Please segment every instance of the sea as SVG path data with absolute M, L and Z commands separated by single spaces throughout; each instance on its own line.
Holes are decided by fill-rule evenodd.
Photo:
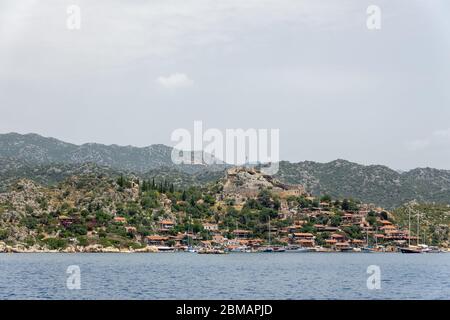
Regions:
M 68 299 L 72 300 L 95 299 L 278 299 L 294 300 L 311 299 L 450 299 L 450 253 L 422 254 L 376 253 L 281 253 L 233 253 L 221 255 L 204 255 L 193 253 L 85 253 L 78 254 L 42 253 L 0 254 L 0 299 Z

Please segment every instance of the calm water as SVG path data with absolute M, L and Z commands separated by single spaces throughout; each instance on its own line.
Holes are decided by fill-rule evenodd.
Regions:
M 7 299 L 450 299 L 450 254 L 428 254 L 416 255 L 394 254 L 334 254 L 300 253 L 201 255 L 186 253 L 164 253 L 162 254 L 0 254 L 0 299 Z M 67 270 L 68 265 L 79 265 L 81 272 L 81 290 L 70 290 L 66 288 Z M 369 265 L 378 265 L 381 269 L 381 290 L 367 290 L 366 281 L 369 276 L 366 272 Z

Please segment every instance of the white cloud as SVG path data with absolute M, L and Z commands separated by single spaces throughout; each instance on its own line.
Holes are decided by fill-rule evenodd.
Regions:
M 193 85 L 194 81 L 187 76 L 186 74 L 182 73 L 175 73 L 168 76 L 162 76 L 158 77 L 157 82 L 160 85 L 165 88 L 176 88 L 189 87 Z
M 446 138 L 450 138 L 450 128 L 446 129 L 440 130 L 437 130 L 433 132 L 433 136 L 437 137 Z

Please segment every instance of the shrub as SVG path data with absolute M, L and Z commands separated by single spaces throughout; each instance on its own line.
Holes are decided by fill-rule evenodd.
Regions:
M 8 230 L 4 229 L 0 229 L 0 240 L 5 240 L 9 237 L 9 233 Z
M 57 238 L 49 238 L 45 240 L 46 245 L 51 249 L 54 250 L 62 249 L 66 247 L 67 245 L 67 241 L 63 239 Z

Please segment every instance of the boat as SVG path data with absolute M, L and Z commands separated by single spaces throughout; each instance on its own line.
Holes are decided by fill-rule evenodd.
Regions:
M 400 252 L 403 253 L 423 253 L 422 249 L 418 247 L 410 246 L 408 247 L 399 248 Z
M 412 246 L 411 243 L 411 207 L 408 206 L 408 246 L 399 248 L 399 251 L 402 253 L 412 254 L 423 253 L 423 248 L 418 245 L 419 241 L 419 214 L 417 214 L 418 221 L 417 224 L 417 246 Z
M 321 253 L 325 253 L 334 252 L 329 248 L 325 248 L 321 246 L 317 246 L 314 248 L 310 248 L 314 250 L 314 252 Z
M 273 250 L 273 252 L 285 252 L 286 250 L 285 248 L 281 247 L 274 247 Z
M 289 247 L 287 248 L 286 248 L 285 252 L 294 253 L 301 253 L 316 252 L 316 250 L 315 248 L 297 247 Z
M 192 253 L 196 253 L 198 250 L 197 251 L 194 247 L 190 246 L 186 249 L 186 252 Z
M 234 247 L 228 250 L 229 252 L 238 253 L 249 252 L 249 248 L 245 246 L 242 246 L 238 247 Z
M 187 242 L 188 248 L 187 246 L 186 252 L 193 253 L 197 253 L 198 251 L 193 245 L 191 237 L 189 236 L 191 229 L 191 216 L 189 216 L 188 226 L 187 235 L 186 233 L 187 238 Z
M 275 250 L 271 245 L 271 234 L 270 219 L 270 215 L 268 218 L 268 246 L 266 247 L 261 248 L 260 252 L 271 253 L 275 251 Z
M 175 252 L 175 248 L 173 247 L 163 246 L 159 246 L 157 248 L 159 253 L 160 252 Z
M 377 251 L 373 248 L 373 247 L 369 245 L 369 238 L 368 234 L 369 232 L 367 228 L 366 231 L 366 245 L 364 247 L 360 248 L 359 252 L 368 253 L 372 253 Z M 376 245 L 377 247 L 377 241 L 375 237 Z
M 440 247 L 433 246 L 429 246 L 425 244 L 419 244 L 419 246 L 421 249 L 423 253 L 441 253 L 444 251 L 439 248 Z

